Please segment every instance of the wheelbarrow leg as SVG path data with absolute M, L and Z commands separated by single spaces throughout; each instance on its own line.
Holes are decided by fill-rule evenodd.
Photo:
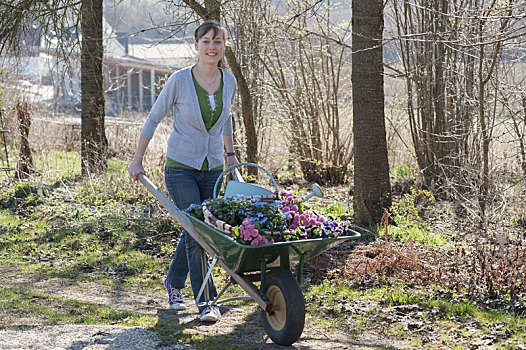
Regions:
M 206 271 L 206 254 L 204 250 L 201 250 L 202 265 L 203 273 L 203 282 L 201 286 L 198 294 L 196 298 L 196 303 L 198 307 L 200 303 L 199 301 L 204 291 L 205 301 L 207 306 L 208 305 L 210 301 L 208 282 L 209 279 L 212 273 L 212 271 L 217 261 L 218 257 L 217 255 L 214 255 L 211 265 L 209 267 L 208 271 Z

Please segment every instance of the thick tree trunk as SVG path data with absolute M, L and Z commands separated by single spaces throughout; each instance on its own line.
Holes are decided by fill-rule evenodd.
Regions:
M 104 171 L 107 166 L 107 142 L 104 123 L 105 111 L 103 68 L 103 0 L 83 0 L 81 7 L 81 28 L 82 32 L 81 53 L 81 82 L 82 104 L 81 150 L 82 170 L 83 175 Z
M 354 203 L 355 221 L 359 224 L 379 223 L 385 209 L 390 207 L 391 203 L 384 109 L 383 60 L 382 38 L 383 24 L 383 4 L 382 0 L 365 1 L 361 0 L 352 0 L 352 26 L 353 30 L 352 43 L 353 50 L 352 64 L 353 109 L 354 145 L 355 152 L 354 171 Z

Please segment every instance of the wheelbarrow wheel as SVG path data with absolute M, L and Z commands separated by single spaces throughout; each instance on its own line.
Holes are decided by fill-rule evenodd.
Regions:
M 277 344 L 287 346 L 293 344 L 301 335 L 304 327 L 305 317 L 305 299 L 300 287 L 290 270 L 282 269 L 275 269 L 268 272 L 266 279 L 265 294 L 272 304 L 271 311 L 261 311 L 261 316 L 264 328 L 271 340 Z

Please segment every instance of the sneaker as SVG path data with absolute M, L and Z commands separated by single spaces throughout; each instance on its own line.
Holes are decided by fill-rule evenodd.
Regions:
M 220 309 L 216 306 L 207 306 L 203 311 L 200 316 L 200 321 L 207 322 L 214 322 L 218 321 L 221 316 Z
M 172 309 L 177 310 L 181 310 L 186 309 L 186 305 L 185 305 L 183 297 L 179 289 L 172 288 L 168 283 L 166 279 L 165 278 L 164 285 L 167 291 L 169 298 L 169 304 Z

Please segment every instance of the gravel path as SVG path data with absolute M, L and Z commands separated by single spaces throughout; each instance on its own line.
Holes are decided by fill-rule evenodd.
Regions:
M 193 349 L 192 347 L 183 345 L 175 345 L 161 341 L 155 332 L 135 327 L 112 326 L 96 325 L 91 326 L 83 325 L 59 325 L 55 326 L 46 326 L 26 327 L 18 329 L 0 330 L 0 349 L 5 350 L 41 350 L 81 350 L 141 350 L 150 349 L 173 350 L 182 350 Z

